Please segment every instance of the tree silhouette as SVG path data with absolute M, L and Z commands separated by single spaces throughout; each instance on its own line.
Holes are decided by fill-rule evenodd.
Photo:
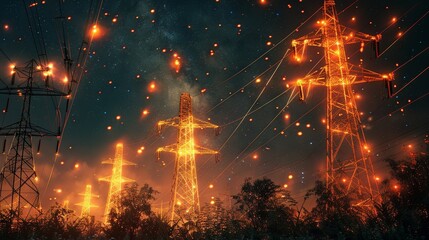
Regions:
M 155 199 L 154 196 L 157 192 L 147 184 L 139 189 L 137 183 L 133 183 L 133 184 L 125 186 L 120 196 L 115 199 L 117 207 L 117 209 L 112 209 L 109 215 L 108 225 L 106 229 L 106 234 L 117 239 L 122 239 L 127 238 L 131 240 L 134 239 L 144 219 L 148 218 L 151 214 L 151 206 L 150 202 Z
M 296 202 L 291 197 L 289 192 L 277 185 L 269 179 L 264 178 L 262 179 L 257 179 L 252 183 L 250 179 L 246 179 L 239 194 L 233 196 L 233 199 L 236 201 L 237 211 L 243 215 L 245 223 L 248 226 L 246 235 L 250 235 L 250 237 L 265 238 L 265 237 L 294 236 L 294 211 L 291 207 L 296 205 Z

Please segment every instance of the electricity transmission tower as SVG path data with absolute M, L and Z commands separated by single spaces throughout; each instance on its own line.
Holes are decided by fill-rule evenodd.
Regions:
M 175 153 L 175 169 L 172 188 L 172 194 L 170 203 L 171 221 L 177 220 L 181 217 L 186 217 L 190 220 L 195 220 L 200 210 L 197 176 L 195 157 L 196 154 L 213 154 L 217 155 L 218 151 L 213 150 L 196 145 L 194 138 L 194 129 L 212 128 L 218 130 L 218 126 L 208 122 L 203 121 L 193 117 L 192 112 L 192 101 L 189 93 L 182 93 L 180 97 L 180 105 L 179 116 L 166 120 L 158 122 L 158 130 L 161 131 L 162 126 L 172 126 L 178 128 L 178 136 L 177 143 L 159 148 L 157 150 L 158 155 L 161 151 Z
M 84 197 L 84 201 L 75 205 L 82 206 L 80 217 L 89 217 L 91 208 L 99 207 L 91 203 L 91 199 L 94 197 L 100 197 L 97 195 L 93 195 L 92 192 L 92 186 L 88 184 L 85 189 L 85 193 L 79 195 L 85 196 Z
M 18 219 L 25 219 L 32 213 L 40 212 L 39 192 L 37 185 L 38 179 L 36 175 L 33 152 L 33 139 L 37 137 L 39 141 L 37 149 L 37 154 L 40 149 L 40 138 L 60 135 L 59 125 L 53 120 L 50 121 L 51 126 L 42 126 L 33 121 L 31 117 L 38 99 L 35 98 L 57 97 L 66 96 L 67 94 L 52 87 L 51 77 L 52 71 L 52 65 L 43 65 L 35 60 L 31 60 L 22 67 L 15 66 L 11 65 L 11 72 L 12 76 L 9 83 L 0 80 L 0 94 L 7 95 L 6 105 L 2 112 L 5 114 L 9 111 L 10 98 L 14 97 L 18 102 L 22 101 L 22 106 L 19 112 L 14 109 L 13 115 L 19 115 L 18 120 L 0 127 L 0 136 L 4 136 L 3 149 L 3 154 L 5 154 L 5 160 L 0 173 L 0 209 L 10 209 Z M 7 142 L 8 138 L 10 141 L 10 148 Z M 54 114 L 58 109 L 53 110 Z
M 348 63 L 345 48 L 346 44 L 360 43 L 362 52 L 365 42 L 373 42 L 376 53 L 378 55 L 378 43 L 381 38 L 380 35 L 373 36 L 352 30 L 340 25 L 334 0 L 324 0 L 323 19 L 317 22 L 321 27 L 315 32 L 292 41 L 295 52 L 296 61 L 302 61 L 304 52 L 307 46 L 320 47 L 324 49 L 325 66 L 319 71 L 312 73 L 297 81 L 297 85 L 300 89 L 300 99 L 304 100 L 306 96 L 305 85 L 309 89 L 311 85 L 318 85 L 326 87 L 326 155 L 326 184 L 330 191 L 334 194 L 334 186 L 343 186 L 346 194 L 352 198 L 355 206 L 367 207 L 373 209 L 373 202 L 379 199 L 378 187 L 376 183 L 372 162 L 369 156 L 371 150 L 367 146 L 354 95 L 351 85 L 384 80 L 390 97 L 392 76 L 379 74 Z
M 43 27 L 37 4 L 23 0 L 28 23 L 27 27 L 32 35 L 36 57 L 24 64 L 11 64 L 11 81 L 0 80 L 0 90 L 1 100 L 7 99 L 5 106 L 2 110 L 2 122 L 0 126 L 0 136 L 4 137 L 2 154 L 6 155 L 0 166 L 0 210 L 8 210 L 13 214 L 14 220 L 20 221 L 24 220 L 34 213 L 40 213 L 41 208 L 38 188 L 34 155 L 35 149 L 40 152 L 41 141 L 43 137 L 57 137 L 56 154 L 58 153 L 63 132 L 70 114 L 76 92 L 85 71 L 86 64 L 90 51 L 94 34 L 88 34 L 97 23 L 102 0 L 91 1 L 87 17 L 84 36 L 75 61 L 71 60 L 71 52 L 66 29 L 67 18 L 63 14 L 63 1 L 58 1 L 60 15 L 57 19 L 59 23 L 58 35 L 63 55 L 65 75 L 62 88 L 66 91 L 57 90 L 58 82 L 53 80 L 53 64 L 48 61 L 48 56 L 44 33 L 48 32 Z M 22 103 L 22 108 L 11 106 L 16 102 Z M 33 143 L 36 137 L 39 141 L 36 148 Z M 9 122 L 11 115 L 16 118 Z M 46 190 L 49 185 L 50 177 L 47 182 Z M 52 105 L 52 109 L 48 107 Z
M 118 143 L 116 146 L 115 156 L 113 160 L 110 159 L 101 163 L 106 164 L 112 164 L 112 175 L 108 177 L 100 178 L 99 181 L 103 181 L 110 182 L 110 186 L 106 203 L 104 215 L 104 223 L 107 224 L 110 211 L 113 209 L 118 210 L 115 200 L 117 198 L 120 196 L 122 188 L 122 183 L 133 182 L 134 180 L 126 178 L 122 176 L 122 167 L 125 165 L 136 165 L 123 159 L 123 148 L 124 148 L 122 143 Z

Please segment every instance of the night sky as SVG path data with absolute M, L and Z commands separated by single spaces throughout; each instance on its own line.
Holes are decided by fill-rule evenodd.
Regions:
M 155 152 L 156 148 L 176 142 L 177 130 L 168 127 L 159 136 L 155 127 L 157 121 L 178 115 L 180 92 L 190 92 L 193 97 L 193 110 L 194 116 L 221 126 L 221 134 L 217 137 L 212 130 L 195 130 L 198 145 L 221 150 L 220 161 L 216 163 L 212 156 L 197 156 L 198 177 L 201 203 L 208 202 L 211 196 L 219 197 L 229 204 L 229 196 L 238 192 L 245 178 L 271 177 L 278 185 L 287 184 L 294 198 L 301 200 L 306 192 L 323 173 L 325 160 L 325 126 L 322 122 L 325 111 L 325 88 L 312 88 L 309 98 L 304 102 L 291 98 L 293 82 L 311 70 L 321 68 L 322 49 L 310 48 L 304 63 L 296 64 L 290 55 L 277 67 L 294 38 L 300 37 L 316 29 L 316 21 L 321 18 L 323 0 L 233 0 L 187 1 L 139 0 L 113 1 L 105 0 L 98 23 L 99 31 L 93 43 L 85 74 L 79 87 L 57 160 L 54 156 L 55 146 L 54 139 L 43 142 L 42 154 L 36 156 L 36 166 L 43 207 L 70 199 L 70 207 L 80 210 L 75 204 L 83 200 L 78 194 L 84 191 L 86 184 L 92 184 L 94 193 L 101 196 L 93 202 L 100 206 L 95 215 L 101 216 L 107 196 L 108 184 L 96 180 L 110 174 L 111 165 L 102 165 L 101 161 L 114 157 L 115 143 L 124 142 L 125 158 L 137 165 L 124 167 L 124 175 L 137 181 L 140 185 L 147 183 L 159 191 L 154 207 L 168 206 L 173 175 L 174 155 L 163 153 L 158 161 Z M 429 5 L 426 0 L 402 1 L 337 0 L 337 7 L 341 23 L 351 28 L 374 35 L 382 32 L 381 57 L 376 59 L 369 42 L 361 54 L 359 45 L 346 47 L 351 63 L 362 62 L 364 67 L 382 73 L 394 72 L 397 95 L 388 100 L 383 82 L 354 86 L 362 122 L 365 126 L 366 139 L 372 151 L 376 174 L 384 178 L 388 176 L 383 160 L 390 157 L 401 159 L 407 157 L 410 151 L 417 153 L 425 149 L 423 140 L 429 129 L 428 79 L 429 45 Z M 25 62 L 36 56 L 22 1 L 3 0 L 1 4 L 0 48 L 16 64 Z M 37 1 L 49 58 L 54 64 L 54 79 L 61 79 L 64 72 L 60 47 L 57 36 L 58 29 L 54 18 L 59 15 L 57 0 Z M 74 59 L 82 39 L 89 1 L 66 1 L 64 3 L 64 15 L 70 17 L 66 25 Z M 0 58 L 0 78 L 9 79 L 9 62 L 3 54 Z M 238 124 L 257 98 L 271 76 L 271 81 L 238 129 Z M 180 60 L 180 68 L 175 67 L 174 60 Z M 53 166 L 52 179 L 46 185 Z M 45 116 L 43 120 L 46 124 L 52 121 Z M 5 98 L 1 95 L 0 104 L 4 104 Z

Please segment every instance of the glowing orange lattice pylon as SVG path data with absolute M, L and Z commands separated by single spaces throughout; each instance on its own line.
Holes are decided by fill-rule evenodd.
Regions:
M 120 197 L 121 192 L 123 183 L 132 182 L 135 180 L 126 178 L 122 176 L 122 167 L 125 165 L 136 165 L 130 162 L 123 159 L 123 148 L 124 148 L 122 143 L 118 143 L 116 146 L 115 158 L 112 160 L 110 159 L 101 163 L 106 164 L 112 164 L 112 175 L 104 178 L 100 178 L 99 181 L 103 181 L 110 182 L 110 184 L 104 215 L 104 223 L 107 224 L 110 211 L 113 209 L 118 210 L 115 200 L 116 198 Z
M 97 195 L 93 195 L 92 192 L 92 186 L 88 184 L 85 189 L 85 193 L 79 195 L 85 196 L 84 197 L 84 201 L 81 203 L 75 204 L 82 207 L 80 217 L 89 217 L 91 208 L 99 207 L 97 205 L 93 205 L 90 200 L 94 197 L 100 197 Z
M 295 50 L 295 58 L 300 62 L 303 58 L 303 52 L 306 46 L 324 47 L 325 67 L 295 82 L 300 89 L 300 99 L 304 101 L 306 92 L 304 86 L 310 88 L 310 85 L 320 85 L 326 87 L 327 91 L 326 110 L 326 134 L 327 153 L 326 164 L 326 185 L 334 194 L 334 185 L 339 184 L 344 185 L 345 193 L 352 198 L 355 206 L 369 207 L 373 211 L 373 202 L 379 200 L 379 193 L 368 146 L 367 146 L 354 95 L 351 85 L 376 81 L 385 81 L 390 96 L 392 76 L 379 74 L 348 63 L 344 44 L 361 43 L 361 52 L 365 42 L 372 41 L 376 47 L 381 37 L 380 35 L 374 36 L 351 30 L 339 24 L 334 0 L 324 0 L 323 20 L 318 21 L 320 28 L 315 32 L 292 41 L 292 45 Z M 375 47 L 376 54 L 379 48 Z
M 175 221 L 181 218 L 187 218 L 184 220 L 195 220 L 200 210 L 197 175 L 195 157 L 196 154 L 218 154 L 218 151 L 202 147 L 196 145 L 194 138 L 194 129 L 212 128 L 218 131 L 219 127 L 217 125 L 194 118 L 192 114 L 192 108 L 191 97 L 189 93 L 182 93 L 180 97 L 180 105 L 179 116 L 174 118 L 158 122 L 158 128 L 160 131 L 162 126 L 173 126 L 179 129 L 177 144 L 173 144 L 168 146 L 158 148 L 156 153 L 165 152 L 176 153 L 174 178 L 172 188 L 172 194 L 170 204 L 171 220 Z

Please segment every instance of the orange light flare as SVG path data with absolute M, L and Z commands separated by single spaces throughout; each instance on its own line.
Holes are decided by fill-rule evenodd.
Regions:
M 155 81 L 151 81 L 153 82 L 150 82 L 147 88 L 149 93 L 153 93 L 157 91 L 158 87 Z
M 296 54 L 292 56 L 294 57 L 293 58 L 294 62 L 299 63 L 303 62 L 303 57 Z
M 213 183 L 212 185 L 211 183 L 209 186 L 210 189 L 213 189 L 214 187 Z
M 74 166 L 75 169 L 78 169 L 80 167 L 79 163 L 76 163 Z
M 258 154 L 253 154 L 252 159 L 257 160 L 259 158 Z
M 290 180 L 293 179 L 293 175 L 291 174 L 289 175 L 288 176 L 289 181 Z
M 173 69 L 174 69 L 176 73 L 179 73 L 182 66 L 182 64 L 181 57 L 176 53 L 174 53 L 172 57 L 171 64 L 170 64 Z
M 258 1 L 260 5 L 264 5 L 268 4 L 268 1 L 266 0 L 258 0 Z
M 289 120 L 290 118 L 290 114 L 286 113 L 284 116 L 285 121 L 286 120 Z
M 98 25 L 99 24 L 95 24 L 90 28 L 90 32 L 89 33 L 92 39 L 97 39 L 101 38 L 104 34 L 105 33 L 103 28 Z
M 369 154 L 371 152 L 370 147 L 368 145 L 364 145 L 363 149 L 364 147 L 364 151 L 365 149 Z
M 53 70 L 54 66 L 53 63 L 49 63 L 47 67 L 43 69 L 43 76 L 47 77 L 48 76 L 52 76 L 53 74 Z M 42 67 L 41 66 L 37 66 L 36 69 L 38 70 L 42 70 Z
M 3 28 L 5 31 L 9 30 L 9 26 L 10 25 L 6 24 L 3 26 Z
M 14 64 L 10 64 L 9 67 L 11 69 L 10 74 L 14 74 L 16 71 L 16 65 Z
M 142 154 L 144 149 L 146 148 L 143 146 L 141 146 L 137 151 L 138 154 Z
M 150 114 L 148 113 L 150 113 L 148 109 L 143 109 L 145 110 L 142 110 L 141 114 L 141 118 L 144 118 Z

